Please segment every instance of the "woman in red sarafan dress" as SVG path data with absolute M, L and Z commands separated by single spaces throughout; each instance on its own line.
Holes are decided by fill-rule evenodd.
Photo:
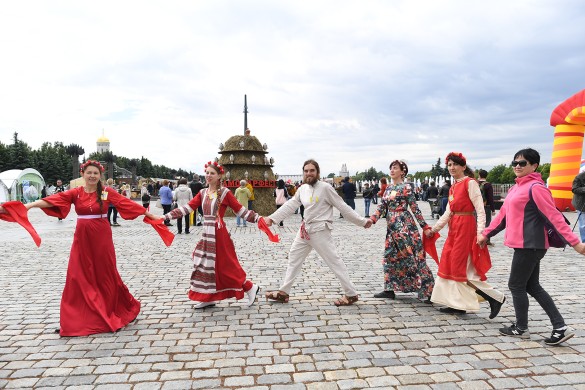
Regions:
M 34 207 L 42 208 L 47 215 L 65 219 L 73 203 L 78 217 L 70 254 L 65 286 L 62 295 L 60 313 L 60 328 L 59 332 L 61 336 L 80 336 L 117 331 L 135 319 L 140 311 L 140 302 L 133 297 L 119 275 L 117 268 L 111 228 L 107 218 L 107 211 L 111 202 L 124 219 L 133 219 L 141 215 L 145 215 L 150 218 L 156 218 L 140 205 L 119 194 L 110 187 L 103 188 L 100 180 L 103 168 L 99 162 L 90 160 L 82 166 L 82 172 L 85 182 L 84 186 L 58 193 L 35 202 L 26 204 L 27 209 Z
M 192 254 L 194 269 L 191 276 L 190 288 L 188 294 L 190 299 L 198 302 L 194 308 L 202 308 L 213 305 L 218 301 L 230 298 L 242 299 L 245 292 L 248 299 L 247 306 L 253 305 L 260 287 L 246 278 L 246 274 L 239 262 L 233 242 L 222 219 L 228 206 L 240 217 L 249 222 L 258 222 L 259 215 L 241 205 L 230 190 L 220 185 L 223 168 L 219 164 L 210 162 L 205 165 L 208 188 L 201 191 L 185 206 L 176 208 L 163 217 L 167 220 L 181 218 L 202 206 L 204 219 L 202 238 L 197 244 Z
M 479 311 L 479 299 L 489 301 L 491 312 L 489 318 L 494 318 L 498 314 L 505 299 L 504 294 L 496 290 L 486 282 L 486 273 L 490 265 L 485 265 L 486 259 L 485 254 L 481 258 L 479 254 L 478 238 L 485 225 L 485 211 L 479 186 L 476 180 L 466 176 L 466 172 L 470 171 L 467 167 L 465 157 L 460 153 L 451 152 L 446 156 L 446 164 L 455 181 L 449 191 L 449 198 L 446 211 L 432 228 L 425 231 L 426 236 L 430 236 L 439 231 L 448 223 L 449 231 L 440 258 L 438 275 L 431 298 L 432 302 L 447 306 L 439 310 L 447 313 L 462 314 L 468 311 L 474 312 Z

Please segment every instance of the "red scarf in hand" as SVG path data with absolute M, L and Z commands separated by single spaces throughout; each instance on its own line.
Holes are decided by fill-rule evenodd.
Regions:
M 38 248 L 41 243 L 41 239 L 31 224 L 28 219 L 27 213 L 28 211 L 25 206 L 21 202 L 17 201 L 9 201 L 1 205 L 6 210 L 7 214 L 0 214 L 0 219 L 4 220 L 8 222 L 15 222 L 19 224 L 27 230 L 33 239 Z
M 170 246 L 173 241 L 175 236 L 168 228 L 164 223 L 163 219 L 154 220 L 147 217 L 144 217 L 143 221 L 146 223 L 151 225 L 159 235 L 165 244 L 166 246 Z
M 436 241 L 440 238 L 440 234 L 436 232 L 430 237 L 428 237 L 423 233 L 423 245 L 425 252 L 429 254 L 436 262 L 438 265 L 439 263 L 439 259 L 436 247 Z
M 260 217 L 258 220 L 257 225 L 260 230 L 266 233 L 268 237 L 271 242 L 280 242 L 280 240 L 279 236 L 274 234 L 269 228 L 264 219 L 264 218 Z
M 491 268 L 491 257 L 487 245 L 485 245 L 482 249 L 475 241 L 472 245 L 472 260 L 477 273 L 480 277 L 481 282 L 487 280 L 486 274 Z

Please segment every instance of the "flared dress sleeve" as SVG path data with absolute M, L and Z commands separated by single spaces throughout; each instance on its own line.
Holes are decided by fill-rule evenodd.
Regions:
M 106 187 L 103 191 L 108 193 L 107 197 L 108 202 L 112 204 L 116 209 L 123 219 L 128 220 L 132 220 L 140 216 L 145 214 L 146 210 L 142 205 L 137 203 L 122 195 L 110 187 Z
M 63 219 L 66 218 L 69 213 L 75 198 L 77 197 L 80 187 L 53 194 L 43 199 L 45 201 L 51 204 L 51 207 L 40 209 L 47 215 Z

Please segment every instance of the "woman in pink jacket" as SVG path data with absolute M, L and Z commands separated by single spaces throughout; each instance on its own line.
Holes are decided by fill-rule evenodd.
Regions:
M 550 245 L 545 227 L 545 222 L 553 226 L 566 244 L 571 245 L 578 253 L 585 254 L 585 246 L 566 223 L 561 212 L 556 208 L 550 191 L 545 185 L 539 173 L 535 172 L 540 162 L 540 155 L 536 150 L 528 148 L 517 151 L 512 162 L 517 183 L 511 188 L 499 213 L 478 238 L 479 245 L 484 245 L 489 238 L 506 228 L 504 244 L 514 250 L 508 286 L 511 292 L 517 321 L 510 326 L 499 329 L 501 334 L 522 338 L 529 338 L 528 321 L 529 294 L 537 301 L 549 317 L 553 326 L 551 337 L 544 340 L 547 345 L 557 345 L 573 337 L 551 297 L 539 283 L 540 263 Z

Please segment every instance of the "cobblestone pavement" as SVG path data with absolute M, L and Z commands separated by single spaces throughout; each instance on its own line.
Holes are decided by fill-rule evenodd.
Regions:
M 529 341 L 499 335 L 498 328 L 514 320 L 507 280 L 512 252 L 503 246 L 503 233 L 494 239 L 495 247 L 490 248 L 494 265 L 489 275 L 491 283 L 506 293 L 508 300 L 497 319 L 489 320 L 487 303 L 478 314 L 447 315 L 407 294 L 401 294 L 393 301 L 372 298 L 382 287 L 381 257 L 385 232 L 383 222 L 366 231 L 340 219 L 335 221 L 334 238 L 361 296 L 357 305 L 337 309 L 332 302 L 341 295 L 340 284 L 315 253 L 310 255 L 286 305 L 260 300 L 250 308 L 231 299 L 211 308 L 196 311 L 186 295 L 191 267 L 189 256 L 200 234 L 196 226 L 192 235 L 178 235 L 170 248 L 166 248 L 151 228 L 139 221 L 121 221 L 121 227 L 113 229 L 120 274 L 134 296 L 142 302 L 142 310 L 137 320 L 118 333 L 63 339 L 53 332 L 58 327 L 60 299 L 75 222 L 75 214 L 60 222 L 35 209 L 29 214 L 44 242 L 38 249 L 24 230 L 14 224 L 0 223 L 0 388 L 135 389 L 354 389 L 358 388 L 403 389 L 476 389 L 535 388 L 585 389 L 585 266 L 585 259 L 571 249 L 551 249 L 542 263 L 542 284 L 551 294 L 576 336 L 560 347 L 546 347 L 542 341 L 551 334 L 550 322 L 539 306 L 531 299 Z M 264 290 L 277 288 L 286 268 L 288 250 L 301 219 L 297 214 L 275 229 L 284 238 L 280 244 L 271 243 L 255 227 L 235 228 L 235 219 L 226 219 L 244 269 Z M 432 259 L 428 262 L 435 275 L 437 268 Z M 363 201 L 357 199 L 358 211 L 363 212 Z M 428 219 L 429 206 L 420 202 Z M 567 214 L 574 222 L 575 214 Z

